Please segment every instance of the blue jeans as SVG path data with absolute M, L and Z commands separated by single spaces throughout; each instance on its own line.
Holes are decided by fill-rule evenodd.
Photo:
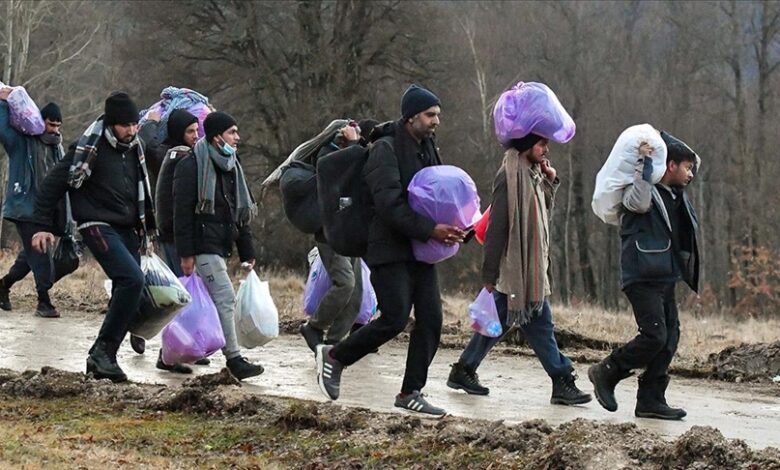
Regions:
M 569 373 L 572 369 L 572 362 L 560 352 L 554 334 L 554 327 L 551 310 L 547 299 L 545 299 L 541 314 L 535 317 L 527 324 L 520 326 L 526 339 L 549 376 L 553 377 Z M 460 363 L 471 370 L 476 370 L 492 348 L 498 343 L 501 337 L 493 338 L 484 336 L 475 332 L 460 357 Z M 507 322 L 507 295 L 494 290 L 493 294 L 496 304 L 499 317 L 505 332 L 508 330 Z
M 159 244 L 161 249 L 162 259 L 171 270 L 177 277 L 182 277 L 183 273 L 181 267 L 181 261 L 179 257 L 174 242 L 160 242 Z
M 138 311 L 145 280 L 144 275 L 140 268 L 140 240 L 138 235 L 133 229 L 123 229 L 111 226 L 100 225 L 86 228 L 81 231 L 83 240 L 107 276 L 111 279 L 113 290 L 111 300 L 97 339 L 105 342 L 116 351 L 127 333 L 129 324 Z

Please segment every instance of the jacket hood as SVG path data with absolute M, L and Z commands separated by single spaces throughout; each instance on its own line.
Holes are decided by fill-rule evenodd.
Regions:
M 168 136 L 166 140 L 171 146 L 178 146 L 185 145 L 183 138 L 186 130 L 191 124 L 199 122 L 195 116 L 183 109 L 176 109 L 169 115 L 167 123 Z
M 374 127 L 369 136 L 369 142 L 374 142 L 379 139 L 387 136 L 391 136 L 395 135 L 396 129 L 400 125 L 400 121 L 389 121 L 382 123 L 378 124 Z

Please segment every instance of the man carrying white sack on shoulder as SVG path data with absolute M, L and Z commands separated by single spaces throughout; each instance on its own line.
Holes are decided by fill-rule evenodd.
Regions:
M 574 136 L 575 125 L 552 91 L 542 83 L 520 83 L 499 98 L 494 110 L 494 120 L 498 139 L 506 149 L 503 162 L 494 180 L 492 208 L 485 237 L 482 277 L 485 289 L 492 293 L 504 333 L 517 324 L 552 381 L 551 403 L 565 405 L 583 404 L 591 401 L 591 396 L 577 388 L 571 360 L 560 352 L 557 344 L 549 301 L 551 293 L 550 266 L 550 215 L 555 194 L 560 182 L 547 157 L 549 137 L 563 144 Z M 453 364 L 447 386 L 477 395 L 489 395 L 489 389 L 480 383 L 476 370 L 500 337 L 488 337 L 475 332 L 457 363 Z
M 668 368 L 677 349 L 680 335 L 679 319 L 675 297 L 676 282 L 683 280 L 696 292 L 698 287 L 699 265 L 697 236 L 698 219 L 684 188 L 693 180 L 700 158 L 687 145 L 663 131 L 655 147 L 647 141 L 639 142 L 633 182 L 622 191 L 622 208 L 620 213 L 621 253 L 621 287 L 632 305 L 639 332 L 633 340 L 615 350 L 604 360 L 589 369 L 588 375 L 599 403 L 611 413 L 619 408 L 613 392 L 619 381 L 630 376 L 633 369 L 644 369 L 644 373 L 639 376 L 635 417 L 680 420 L 687 415 L 684 409 L 669 407 L 665 396 L 669 381 Z M 653 159 L 663 159 L 659 147 L 666 145 L 665 171 L 657 184 L 653 183 Z

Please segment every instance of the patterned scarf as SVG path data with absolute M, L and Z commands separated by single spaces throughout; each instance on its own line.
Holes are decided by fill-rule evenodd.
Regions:
M 193 149 L 197 164 L 198 192 L 198 203 L 196 207 L 196 214 L 214 214 L 214 204 L 217 174 L 215 166 L 226 172 L 233 172 L 235 176 L 235 207 L 231 207 L 233 222 L 241 226 L 249 224 L 252 219 L 257 213 L 257 206 L 247 184 L 243 169 L 235 154 L 228 156 L 223 155 L 212 145 L 207 142 L 205 138 L 200 138 Z
M 521 158 L 517 150 L 510 149 L 506 151 L 503 163 L 507 179 L 507 189 L 509 220 L 509 235 L 505 255 L 501 261 L 499 285 L 508 296 L 508 325 L 526 324 L 534 317 L 541 313 L 545 297 L 545 287 L 546 279 L 543 240 L 548 234 L 535 186 L 542 184 L 540 172 L 532 171 L 533 165 L 525 158 Z
M 102 115 L 90 125 L 79 139 L 69 171 L 68 184 L 72 189 L 79 189 L 91 175 L 95 160 L 98 156 L 97 148 L 100 137 L 104 136 L 110 145 L 122 153 L 135 149 L 137 155 L 139 167 L 138 176 L 138 205 L 139 225 L 143 232 L 143 236 L 146 244 L 146 201 L 148 197 L 152 212 L 151 216 L 154 217 L 154 205 L 145 159 L 143 146 L 137 134 L 130 143 L 120 142 L 114 134 L 110 126 L 104 126 Z

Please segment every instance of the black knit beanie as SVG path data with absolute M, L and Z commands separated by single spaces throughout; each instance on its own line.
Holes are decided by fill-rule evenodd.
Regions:
M 412 83 L 404 93 L 401 100 L 401 113 L 404 121 L 427 109 L 433 106 L 440 105 L 440 100 L 433 92 Z
M 60 108 L 56 103 L 50 102 L 40 109 L 41 115 L 44 120 L 48 119 L 53 122 L 62 122 L 62 116 Z
M 127 93 L 121 92 L 112 92 L 105 102 L 105 113 L 104 122 L 106 125 L 125 124 L 138 123 L 139 119 L 139 114 L 137 106 Z
M 517 150 L 521 154 L 526 151 L 532 148 L 538 142 L 544 138 L 540 136 L 532 133 L 531 133 L 526 136 L 522 138 L 518 139 L 511 139 L 507 145 L 507 148 L 513 148 Z
M 204 129 L 207 142 L 211 143 L 212 139 L 221 134 L 233 126 L 238 124 L 233 117 L 226 113 L 217 111 L 208 114 L 204 121 Z
M 176 109 L 168 116 L 167 126 L 168 136 L 167 141 L 174 146 L 185 145 L 184 140 L 184 135 L 187 128 L 192 124 L 198 122 L 197 117 L 183 109 Z

